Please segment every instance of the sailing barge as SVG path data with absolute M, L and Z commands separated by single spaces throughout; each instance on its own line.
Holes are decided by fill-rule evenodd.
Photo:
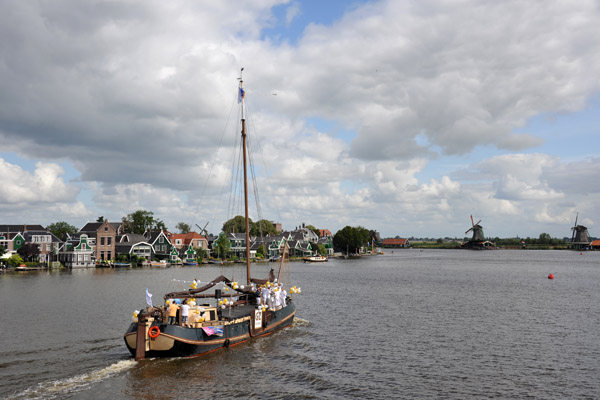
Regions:
M 251 285 L 239 286 L 222 275 L 201 288 L 169 293 L 164 296 L 165 300 L 183 300 L 192 299 L 200 301 L 212 298 L 214 304 L 206 303 L 191 307 L 189 311 L 190 317 L 188 324 L 181 324 L 181 315 L 175 324 L 168 324 L 166 306 L 148 307 L 137 315 L 137 322 L 132 323 L 124 336 L 126 345 L 133 356 L 138 360 L 150 357 L 185 357 L 202 355 L 223 348 L 229 347 L 259 336 L 263 336 L 292 324 L 295 313 L 295 306 L 290 297 L 286 298 L 285 305 L 270 310 L 260 306 L 258 286 L 276 282 L 272 269 L 269 278 L 264 280 L 252 279 Z M 204 293 L 218 285 L 228 287 L 232 293 L 224 294 L 222 289 L 215 289 L 213 293 Z M 225 300 L 228 305 L 224 309 L 217 304 Z
M 250 252 L 246 133 L 244 92 L 242 79 L 240 78 L 238 100 L 241 105 L 241 127 L 243 163 L 246 249 L 246 285 L 238 285 L 222 275 L 200 288 L 193 285 L 191 290 L 167 293 L 164 298 L 167 303 L 186 301 L 191 306 L 188 312 L 189 321 L 183 321 L 179 311 L 175 322 L 169 317 L 167 305 L 153 307 L 150 300 L 148 307 L 138 313 L 124 335 L 125 344 L 137 361 L 149 357 L 187 357 L 198 356 L 247 341 L 251 338 L 266 335 L 292 324 L 296 310 L 291 298 L 286 296 L 281 284 L 276 280 L 272 268 L 267 279 L 252 279 L 250 271 Z M 280 273 L 287 255 L 287 245 L 281 258 Z M 267 301 L 269 292 L 279 298 L 272 302 Z M 211 302 L 195 305 L 200 301 L 205 301 L 212 298 Z M 276 281 L 278 286 L 271 292 Z M 212 293 L 203 293 L 211 289 Z

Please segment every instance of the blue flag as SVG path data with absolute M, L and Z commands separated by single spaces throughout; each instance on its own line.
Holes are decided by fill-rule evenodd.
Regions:
M 245 92 L 243 88 L 240 87 L 239 89 L 238 98 L 238 103 L 239 103 L 243 100 L 245 96 Z
M 148 288 L 146 288 L 146 301 L 149 306 L 152 307 L 152 294 L 149 293 Z

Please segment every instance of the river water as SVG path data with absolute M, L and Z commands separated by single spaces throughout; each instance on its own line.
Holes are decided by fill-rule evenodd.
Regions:
M 333 260 L 323 264 L 290 263 L 291 282 L 303 289 L 295 298 L 298 318 L 292 327 L 204 357 L 188 359 L 152 359 L 133 362 L 122 339 L 134 309 L 144 308 L 146 287 L 153 293 L 154 304 L 161 302 L 163 293 L 188 287 L 194 277 L 206 282 L 221 274 L 242 281 L 244 266 L 228 266 L 120 269 L 94 269 L 67 271 L 12 273 L 0 274 L 0 399 L 173 399 L 177 398 L 348 399 L 431 398 L 600 398 L 600 252 L 424 250 L 406 249 L 355 260 Z M 271 264 L 260 264 L 254 267 L 256 277 L 265 276 Z

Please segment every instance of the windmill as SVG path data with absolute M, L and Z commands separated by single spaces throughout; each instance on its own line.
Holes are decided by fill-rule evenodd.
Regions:
M 571 229 L 573 231 L 572 236 L 571 243 L 571 247 L 578 250 L 587 248 L 589 246 L 590 242 L 588 235 L 587 227 L 577 224 L 578 218 L 578 212 L 576 218 L 574 225 Z
M 465 233 L 466 234 L 472 231 L 473 235 L 471 239 L 471 242 L 478 242 L 485 241 L 485 239 L 482 226 L 478 224 L 480 224 L 481 220 L 480 220 L 476 223 L 473 222 L 473 218 L 471 214 L 470 218 L 471 218 L 472 227 L 468 229 Z
M 480 225 L 481 219 L 476 224 L 474 221 L 472 215 L 470 217 L 472 226 L 465 233 L 465 235 L 472 231 L 472 238 L 468 241 L 462 243 L 461 247 L 467 249 L 495 249 L 495 244 L 485 239 L 482 226 Z
M 205 228 L 201 228 L 198 224 L 194 224 L 200 229 L 200 234 L 207 238 L 208 234 L 208 231 L 207 233 L 206 228 L 209 223 L 210 222 L 207 222 L 204 227 Z

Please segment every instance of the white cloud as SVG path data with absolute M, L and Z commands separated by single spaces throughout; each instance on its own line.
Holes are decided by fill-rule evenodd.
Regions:
M 58 164 L 37 162 L 33 173 L 24 170 L 17 165 L 11 164 L 0 158 L 0 180 L 2 183 L 0 186 L 0 203 L 7 204 L 15 204 L 24 203 L 28 204 L 61 203 L 69 203 L 74 201 L 79 191 L 78 187 L 65 183 L 62 177 L 64 170 Z
M 492 231 L 513 231 L 508 217 L 533 219 L 538 229 L 561 223 L 579 210 L 593 225 L 600 188 L 593 171 L 598 170 L 598 159 L 562 161 L 559 155 L 523 154 L 549 141 L 542 132 L 516 133 L 530 118 L 548 112 L 581 110 L 588 98 L 600 90 L 597 72 L 600 68 L 600 19 L 596 1 L 558 1 L 540 4 L 517 1 L 448 3 L 441 1 L 406 2 L 374 1 L 355 8 L 331 26 L 309 24 L 295 46 L 261 40 L 261 32 L 273 20 L 272 7 L 283 3 L 287 8 L 287 23 L 296 22 L 302 3 L 281 1 L 245 1 L 240 8 L 224 3 L 197 4 L 184 1 L 137 1 L 114 3 L 82 3 L 66 0 L 53 4 L 9 0 L 0 5 L 0 46 L 2 91 L 0 95 L 0 145 L 29 159 L 68 160 L 79 171 L 88 191 L 78 199 L 79 188 L 63 179 L 64 172 L 56 162 L 40 162 L 32 174 L 4 161 L 0 166 L 6 189 L 0 189 L 5 210 L 18 204 L 31 208 L 40 202 L 57 203 L 53 212 L 73 218 L 95 217 L 90 210 L 117 219 L 139 208 L 152 210 L 169 225 L 198 218 L 219 224 L 214 216 L 231 163 L 228 149 L 238 139 L 223 134 L 228 115 L 235 121 L 235 88 L 240 68 L 244 66 L 249 110 L 248 124 L 259 135 L 262 154 L 255 153 L 257 165 L 266 162 L 270 179 L 259 178 L 267 211 L 292 226 L 307 218 L 334 231 L 346 224 L 373 226 L 390 235 L 405 232 L 427 235 L 462 233 L 471 213 L 480 215 Z M 465 171 L 444 170 L 431 178 L 426 172 L 447 155 L 468 156 L 476 149 L 493 149 L 497 157 L 478 157 Z M 309 119 L 329 121 L 356 136 L 349 142 L 332 132 L 312 126 Z
M 300 4 L 297 2 L 293 2 L 287 7 L 286 12 L 286 25 L 289 26 L 297 16 L 301 15 L 302 13 Z

